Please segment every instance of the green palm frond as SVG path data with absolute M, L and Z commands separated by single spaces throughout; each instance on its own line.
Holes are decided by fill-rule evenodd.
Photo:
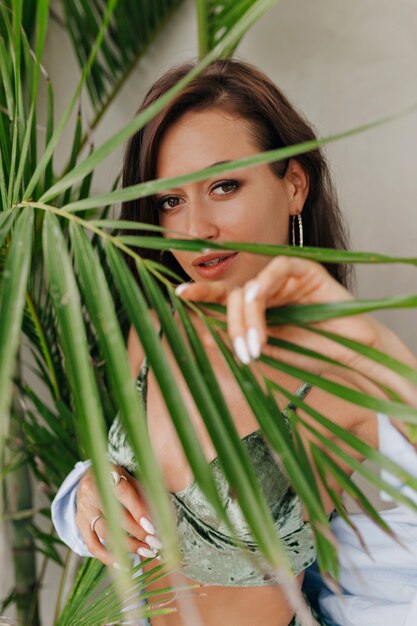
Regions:
M 87 79 L 87 88 L 97 116 L 92 125 L 95 126 L 125 82 L 134 66 L 146 52 L 149 46 L 181 3 L 181 0 L 167 0 L 163 2 L 150 2 L 146 0 L 118 0 L 107 34 Z M 106 4 L 105 0 L 62 0 L 67 26 L 80 66 L 84 67 L 98 33 L 105 12 Z
M 120 145 L 152 119 L 159 111 L 197 75 L 214 60 L 219 57 L 228 46 L 232 45 L 270 8 L 275 4 L 276 0 L 257 0 L 252 6 L 221 40 L 192 70 L 155 102 L 139 114 L 98 148 L 93 150 L 90 155 L 78 164 L 38 198 L 39 202 L 46 202 L 56 197 L 81 179 L 89 174 Z M 97 38 L 97 43 L 90 56 L 88 65 L 84 70 L 79 84 L 59 125 L 29 184 L 22 200 L 27 200 L 31 194 L 41 171 L 49 160 L 55 146 L 77 98 L 95 57 L 98 48 L 102 41 L 105 29 L 104 24 Z M 110 10 L 107 17 L 110 19 Z M 101 206 L 99 202 L 96 206 Z
M 240 20 L 257 0 L 197 0 L 198 33 L 199 45 L 199 57 L 202 58 L 219 43 L 238 20 Z M 242 36 L 222 51 L 222 57 L 228 57 L 232 55 L 234 51 L 241 41 Z
M 137 603 L 139 593 L 144 603 L 140 611 L 143 617 L 149 617 L 168 614 L 174 610 L 169 606 L 175 596 L 183 590 L 188 592 L 199 585 L 186 585 L 182 589 L 167 587 L 148 593 L 147 588 L 151 582 L 163 579 L 168 573 L 167 567 L 163 564 L 155 565 L 145 573 L 140 572 L 138 566 L 134 571 L 135 576 L 130 586 L 128 596 L 125 603 L 121 604 L 113 585 L 106 578 L 106 568 L 99 561 L 92 559 L 86 559 L 79 570 L 78 574 L 65 607 L 58 620 L 56 626 L 95 626 L 100 623 L 120 623 L 127 618 L 123 608 L 129 603 Z M 143 564 L 149 565 L 149 560 Z
M 34 219 L 33 210 L 22 212 L 16 222 L 3 273 L 3 278 L 1 283 L 0 304 L 0 436 L 0 462 L 3 462 L 4 441 L 8 431 L 9 413 L 12 394 L 12 382 L 14 374 L 15 362 L 19 344 L 19 339 L 24 307 L 24 296 L 30 268 L 33 219 Z
M 48 79 L 45 143 L 36 136 L 36 105 L 39 82 L 44 79 L 40 65 L 49 16 L 48 0 L 33 4 L 36 27 L 26 36 L 21 23 L 33 23 L 22 0 L 0 3 L 0 199 L 0 409 L 2 446 L 7 433 L 20 330 L 29 343 L 34 362 L 31 366 L 50 394 L 46 401 L 20 378 L 15 385 L 26 410 L 21 418 L 25 441 L 18 460 L 1 469 L 5 476 L 28 460 L 34 475 L 53 494 L 78 456 L 90 455 L 112 535 L 112 547 L 118 561 L 129 567 L 115 503 L 107 484 L 106 433 L 110 421 L 118 411 L 138 460 L 138 472 L 163 538 L 170 564 L 178 559 L 173 522 L 161 472 L 150 443 L 143 407 L 132 382 L 125 343 L 129 324 L 136 328 L 198 486 L 233 533 L 233 521 L 225 516 L 210 467 L 206 464 L 201 444 L 150 315 L 149 302 L 154 308 L 163 332 L 214 445 L 220 463 L 254 538 L 272 569 L 286 568 L 285 555 L 251 462 L 240 439 L 229 408 L 190 313 L 199 316 L 211 334 L 274 453 L 279 458 L 309 512 L 322 569 L 337 577 L 337 557 L 326 513 L 308 455 L 313 455 L 323 485 L 344 517 L 340 496 L 326 478 L 331 476 L 385 532 L 389 531 L 367 498 L 340 469 L 335 458 L 402 503 L 416 510 L 414 502 L 356 460 L 367 457 L 415 490 L 417 479 L 273 381 L 257 379 L 251 369 L 237 362 L 225 338 L 224 324 L 208 316 L 207 311 L 225 311 L 217 305 L 187 305 L 173 294 L 174 275 L 158 264 L 138 257 L 135 248 L 198 250 L 209 248 L 243 250 L 268 256 L 295 255 L 325 263 L 417 264 L 417 258 L 358 252 L 227 242 L 221 246 L 199 239 L 163 239 L 161 228 L 107 218 L 112 203 L 148 196 L 165 188 L 199 180 L 229 170 L 287 158 L 399 118 L 396 114 L 316 141 L 275 151 L 169 180 L 154 181 L 122 190 L 116 181 L 110 191 L 90 196 L 90 187 L 95 167 L 166 105 L 170 98 L 215 58 L 230 55 L 249 27 L 273 4 L 273 0 L 198 1 L 201 63 L 166 95 L 105 142 L 80 159 L 84 128 L 80 114 L 69 147 L 66 174 L 58 178 L 53 171 L 53 155 L 85 84 L 88 88 L 98 120 L 152 39 L 180 2 L 176 0 L 157 2 L 126 0 L 63 0 L 66 21 L 84 71 L 61 120 L 54 124 L 54 91 Z M 122 620 L 122 606 L 116 593 L 131 601 L 140 589 L 149 600 L 146 612 L 171 610 L 146 591 L 152 576 L 164 576 L 167 568 L 161 564 L 132 582 L 129 571 L 120 571 L 115 588 L 107 587 L 91 602 L 90 596 L 103 583 L 104 569 L 98 562 L 85 561 L 58 626 Z M 268 310 L 268 325 L 292 324 L 342 345 L 416 384 L 417 374 L 413 368 L 360 343 L 310 326 L 319 321 L 386 308 L 417 307 L 417 295 L 284 308 Z M 261 357 L 261 361 L 282 372 L 307 381 L 347 401 L 416 424 L 417 413 L 386 387 L 388 400 L 374 398 L 293 365 L 291 359 Z M 291 356 L 301 355 L 335 365 L 335 360 L 298 345 L 270 337 L 269 344 Z M 40 551 L 57 561 L 56 540 L 42 533 L 35 522 L 32 526 Z M 288 412 L 294 436 L 290 435 L 274 394 L 278 391 L 292 402 L 294 410 Z M 308 429 L 322 445 L 306 449 L 297 429 Z M 135 261 L 144 291 L 136 283 L 121 253 Z M 297 416 L 296 407 L 309 416 L 309 422 Z M 150 235 L 139 238 L 135 232 L 140 227 Z M 180 319 L 178 327 L 171 312 L 174 307 Z M 118 235 L 121 226 L 132 235 Z M 170 304 L 161 291 L 161 283 L 170 298 Z
M 22 2 L 22 16 L 21 21 L 23 30 L 26 34 L 29 41 L 32 42 L 34 37 L 36 21 L 36 12 L 30 2 Z M 2 0 L 2 3 L 9 13 L 11 15 L 14 10 L 15 4 L 14 0 Z

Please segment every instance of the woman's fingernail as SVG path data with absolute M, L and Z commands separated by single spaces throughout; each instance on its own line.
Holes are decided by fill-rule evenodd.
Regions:
M 158 555 L 157 554 L 154 550 L 152 550 L 144 547 L 140 547 L 139 549 L 138 547 L 137 553 L 141 556 L 145 558 L 154 558 Z
M 146 536 L 144 541 L 153 549 L 155 550 L 159 550 L 162 548 L 162 544 L 160 540 L 156 537 L 151 535 L 147 535 L 149 536 Z
M 189 284 L 187 283 L 183 283 L 179 285 L 178 285 L 175 290 L 175 294 L 178 296 L 182 294 L 189 286 Z
M 249 363 L 251 359 L 245 342 L 242 336 L 237 336 L 233 341 L 233 345 L 236 355 L 241 362 L 245 364 Z
M 122 571 L 129 571 L 128 568 L 124 567 L 119 563 L 115 561 L 112 565 L 113 568 Z
M 260 287 L 259 283 L 252 283 L 245 293 L 244 298 L 245 303 L 249 304 L 255 300 L 259 292 L 260 288 Z
M 250 356 L 256 360 L 260 355 L 261 351 L 260 336 L 258 331 L 255 327 L 251 327 L 248 331 L 247 336 L 247 344 Z
M 150 520 L 145 517 L 141 517 L 139 521 L 140 526 L 145 530 L 145 532 L 151 535 L 155 535 L 155 529 L 153 525 L 150 521 Z

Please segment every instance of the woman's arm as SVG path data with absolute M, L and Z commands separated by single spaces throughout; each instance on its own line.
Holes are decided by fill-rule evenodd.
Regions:
M 335 342 L 303 329 L 293 326 L 285 326 L 266 329 L 266 308 L 298 304 L 314 304 L 354 300 L 353 296 L 325 270 L 323 266 L 310 260 L 281 256 L 273 259 L 259 274 L 255 279 L 249 281 L 241 288 L 228 289 L 223 281 L 208 283 L 187 283 L 176 289 L 181 298 L 203 302 L 214 302 L 227 306 L 228 334 L 231 340 L 237 357 L 244 362 L 257 358 L 262 352 L 304 365 L 307 361 L 298 355 L 267 345 L 268 334 L 279 336 L 321 353 L 344 366 L 350 367 L 367 377 L 372 377 L 377 385 L 386 385 L 412 406 L 417 406 L 417 387 L 389 369 Z M 311 324 L 312 328 L 322 329 L 365 344 L 417 369 L 417 360 L 400 339 L 390 330 L 366 314 L 342 317 Z M 330 367 L 317 360 L 308 359 L 308 370 L 321 374 L 325 373 Z
M 72 550 L 81 556 L 93 556 L 110 566 L 114 564 L 114 559 L 102 541 L 108 540 L 108 529 L 103 513 L 99 493 L 90 467 L 91 461 L 79 462 L 62 484 L 52 504 L 52 519 L 58 535 Z M 123 507 L 121 524 L 128 535 L 128 546 L 130 551 L 146 558 L 156 556 L 157 551 L 161 546 L 151 521 L 137 481 L 120 466 L 112 465 L 113 470 L 120 478 L 118 483 L 114 488 L 115 495 Z M 136 334 L 131 327 L 128 340 L 128 355 L 133 376 L 136 377 L 143 359 L 143 351 Z M 91 522 L 100 515 L 92 530 Z M 109 489 L 112 482 L 109 475 Z

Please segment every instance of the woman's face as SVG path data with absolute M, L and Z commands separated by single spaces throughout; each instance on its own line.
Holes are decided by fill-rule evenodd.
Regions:
M 205 181 L 186 184 L 163 192 L 155 197 L 159 209 L 160 225 L 183 234 L 183 238 L 198 237 L 218 243 L 238 241 L 271 244 L 288 244 L 290 216 L 301 212 L 308 190 L 308 181 L 303 169 L 297 161 L 291 160 L 284 179 L 280 179 L 264 164 L 215 176 Z M 217 108 L 200 111 L 189 111 L 169 128 L 165 134 L 159 150 L 156 174 L 158 178 L 173 177 L 208 167 L 221 162 L 234 160 L 261 152 L 250 131 L 250 122 Z M 174 257 L 194 282 L 220 280 L 227 281 L 231 287 L 240 286 L 258 274 L 269 261 L 269 257 L 242 252 L 234 253 L 223 251 L 206 252 L 174 251 Z M 167 234 L 168 237 L 179 237 L 179 234 Z

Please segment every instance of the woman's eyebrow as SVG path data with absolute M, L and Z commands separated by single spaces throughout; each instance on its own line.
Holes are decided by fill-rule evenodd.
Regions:
M 232 161 L 230 160 L 221 160 L 223 161 L 218 161 L 208 165 L 202 170 L 210 169 L 210 168 L 215 166 L 224 164 L 229 163 Z M 163 192 L 159 192 L 155 193 L 155 197 L 161 196 L 167 194 L 167 191 Z M 181 189 L 181 187 L 177 187 L 175 188 L 171 188 L 168 190 L 174 192 Z M 203 182 L 205 181 L 201 181 L 199 182 Z
M 229 163 L 232 161 L 230 160 L 221 160 L 223 161 L 218 161 L 213 163 L 209 165 L 205 168 L 203 169 L 208 169 L 215 166 L 223 164 Z

